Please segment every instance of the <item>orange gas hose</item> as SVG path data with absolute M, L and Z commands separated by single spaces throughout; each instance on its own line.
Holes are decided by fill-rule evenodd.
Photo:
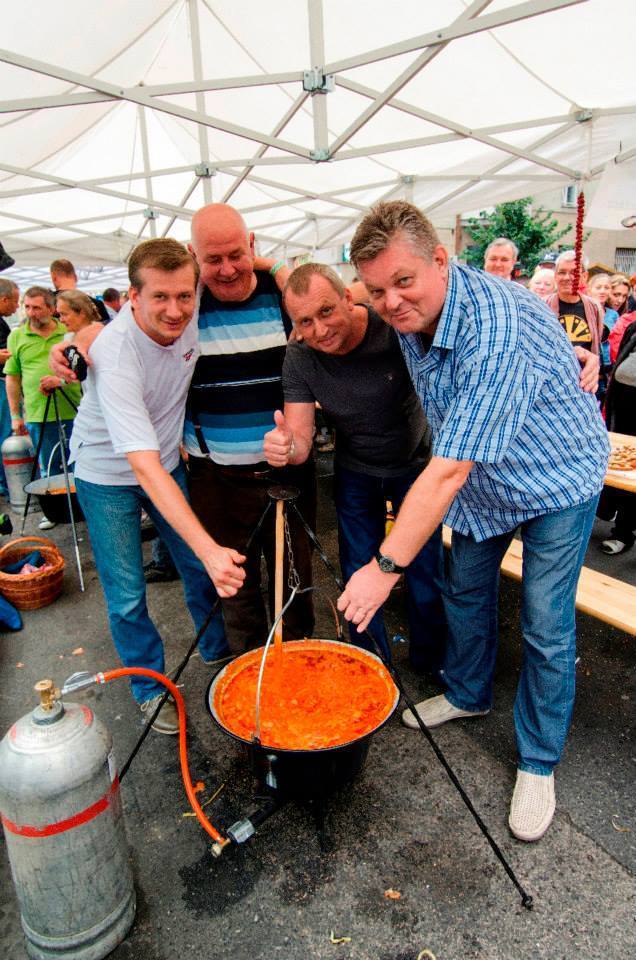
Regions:
M 138 667 L 113 669 L 97 675 L 98 681 L 105 683 L 112 680 L 133 675 L 145 676 L 155 680 L 168 688 L 174 699 L 177 708 L 179 721 L 179 749 L 182 777 L 186 793 L 192 809 L 204 830 L 214 839 L 220 848 L 225 846 L 231 841 L 221 835 L 205 815 L 195 795 L 188 766 L 186 740 L 186 716 L 185 705 L 182 695 L 174 683 L 164 675 L 154 670 Z

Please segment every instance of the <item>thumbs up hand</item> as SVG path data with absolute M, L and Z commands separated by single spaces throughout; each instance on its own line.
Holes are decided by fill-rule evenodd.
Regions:
M 264 455 L 269 465 L 282 468 L 292 461 L 294 452 L 294 446 L 293 435 L 287 424 L 286 419 L 282 411 L 277 410 L 274 414 L 275 428 L 264 435 Z

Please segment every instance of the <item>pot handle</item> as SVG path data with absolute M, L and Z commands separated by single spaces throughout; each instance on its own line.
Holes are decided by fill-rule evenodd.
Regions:
M 259 670 L 256 693 L 255 716 L 255 731 L 254 738 L 256 742 L 260 742 L 260 703 L 262 683 L 266 660 L 269 647 L 274 637 L 279 623 L 294 599 L 298 590 L 298 586 L 294 586 L 288 600 L 274 619 L 272 626 L 264 647 Z

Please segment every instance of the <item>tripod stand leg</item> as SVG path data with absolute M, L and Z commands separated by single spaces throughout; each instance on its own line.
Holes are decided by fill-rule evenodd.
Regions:
M 407 706 L 416 718 L 420 731 L 425 737 L 438 760 L 448 776 L 507 875 L 521 896 L 522 907 L 532 909 L 533 899 L 520 883 L 502 851 L 474 806 L 470 798 L 428 728 L 421 719 L 412 700 L 406 692 L 401 678 L 394 665 L 387 663 L 372 634 L 366 629 L 365 634 L 375 647 L 380 658 L 385 664 Z M 296 505 L 292 503 L 292 507 L 315 547 L 339 590 L 343 591 L 343 583 L 334 566 L 328 558 L 316 536 L 302 516 Z
M 67 501 L 74 545 L 75 554 L 80 584 L 81 591 L 84 592 L 85 588 L 79 552 L 78 540 L 73 511 L 73 505 L 71 495 L 70 483 L 66 453 L 65 441 L 66 441 L 57 403 L 57 399 L 54 391 L 52 395 L 58 430 L 60 449 L 60 453 L 65 481 Z
M 39 457 L 44 438 L 44 425 L 46 424 L 51 401 L 50 393 L 47 398 L 42 429 L 39 437 L 30 479 L 30 483 L 34 481 L 38 467 Z M 27 498 L 25 504 L 20 532 L 20 536 L 24 536 L 24 530 L 27 516 L 31 500 L 31 493 L 27 492 Z

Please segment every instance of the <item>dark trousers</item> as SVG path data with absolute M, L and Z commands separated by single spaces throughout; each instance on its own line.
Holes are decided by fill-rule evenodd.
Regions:
M 310 528 L 315 530 L 316 516 L 316 480 L 313 460 L 300 466 L 278 469 L 257 465 L 246 468 L 221 466 L 206 458 L 190 457 L 188 465 L 191 503 L 196 514 L 210 535 L 221 545 L 233 548 L 244 554 L 246 545 L 270 499 L 267 490 L 276 485 L 295 487 L 301 492 L 295 504 Z M 236 653 L 264 644 L 268 634 L 268 619 L 261 587 L 261 557 L 265 558 L 268 576 L 269 614 L 271 621 L 274 611 L 275 506 L 273 503 L 264 523 L 254 539 L 245 563 L 246 579 L 235 597 L 222 599 L 226 630 L 231 649 Z M 284 639 L 300 639 L 312 635 L 314 624 L 312 593 L 298 595 L 284 616 Z M 294 566 L 299 575 L 301 588 L 312 586 L 311 543 L 292 510 L 287 513 L 290 532 Z M 284 557 L 284 603 L 292 592 L 288 587 L 288 550 L 285 544 Z M 261 469 L 266 471 L 266 476 L 254 477 Z
M 636 531 L 636 495 L 631 492 L 608 486 L 604 486 L 597 510 L 597 516 L 604 520 L 611 520 L 616 515 L 610 537 L 625 543 L 628 548 L 634 545 L 635 539 L 634 531 Z
M 386 501 L 390 500 L 397 515 L 404 498 L 420 471 L 416 469 L 398 477 L 380 478 L 338 467 L 335 473 L 335 499 L 338 522 L 340 564 L 345 581 L 373 558 L 385 536 Z M 414 669 L 435 671 L 442 667 L 445 653 L 447 631 L 441 591 L 443 572 L 443 551 L 440 526 L 406 569 L 407 605 L 409 628 L 409 659 Z M 386 660 L 391 660 L 391 653 L 381 608 L 372 619 L 367 631 L 375 638 Z M 368 639 L 350 624 L 349 629 L 352 643 L 374 650 Z

